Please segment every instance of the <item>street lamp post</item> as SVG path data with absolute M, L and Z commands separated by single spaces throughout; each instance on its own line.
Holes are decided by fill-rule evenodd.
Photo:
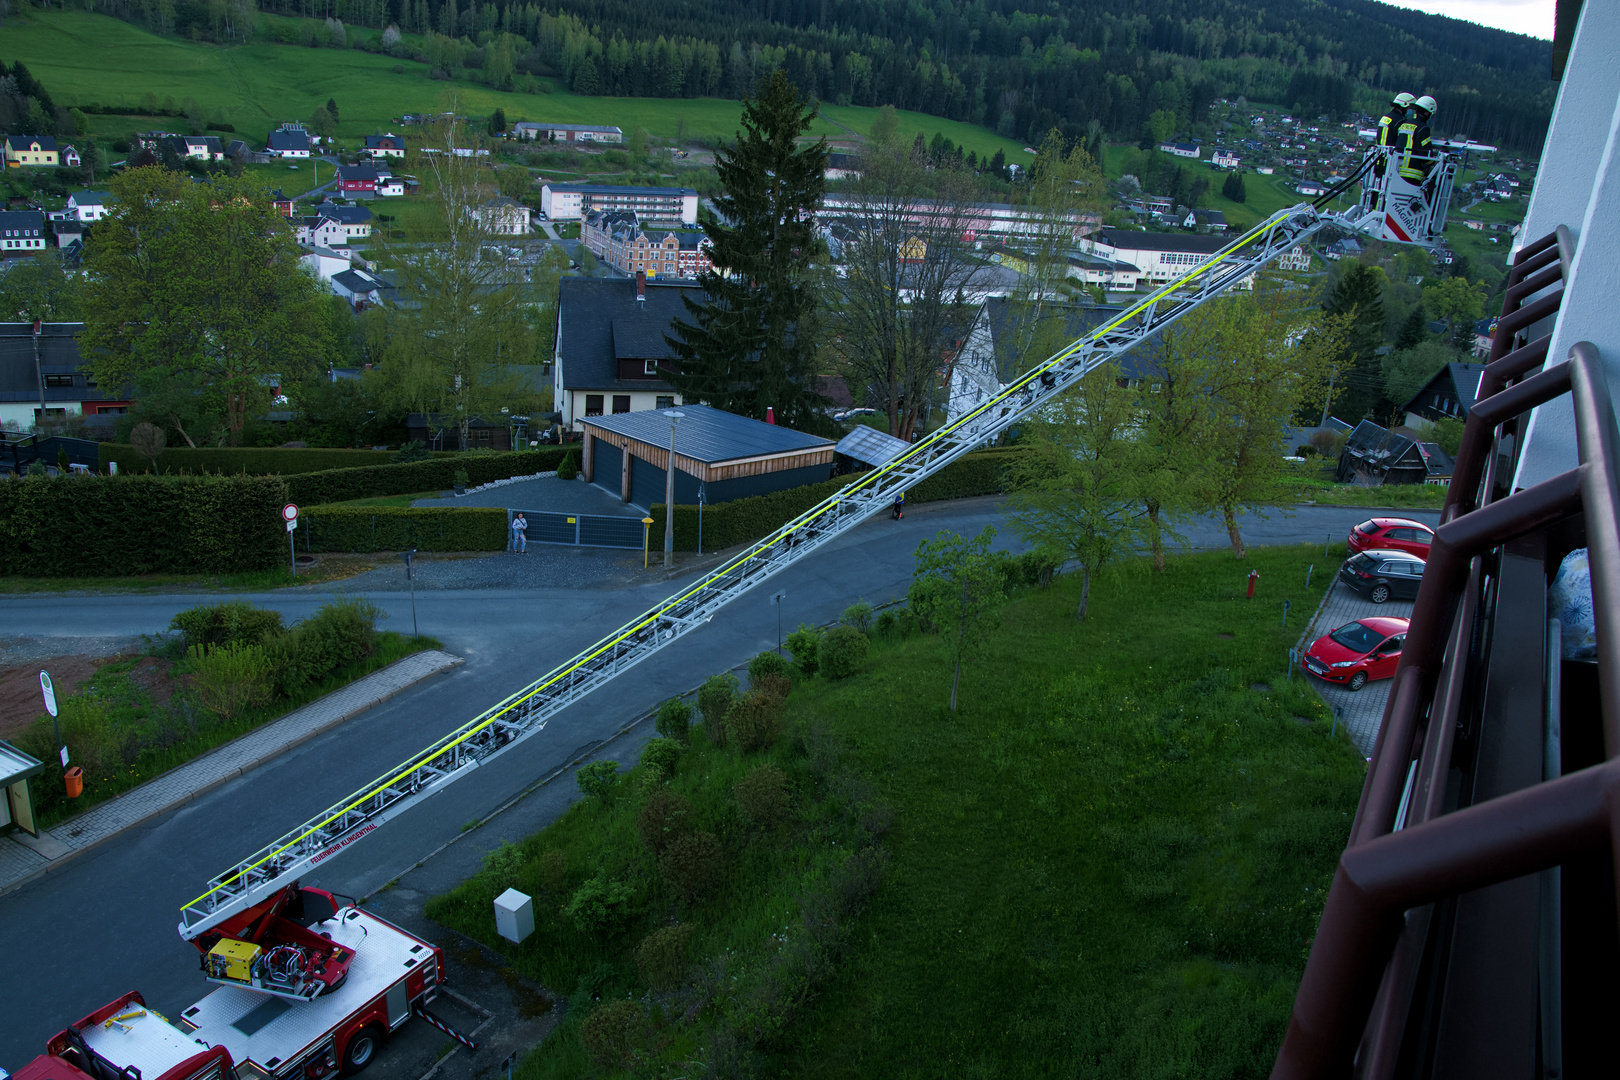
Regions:
M 664 566 L 666 570 L 673 567 L 673 523 L 675 514 L 674 497 L 675 451 L 675 438 L 677 422 L 685 416 L 681 411 L 670 409 L 663 413 L 671 422 L 671 432 L 669 456 L 666 471 L 666 523 L 664 543 Z

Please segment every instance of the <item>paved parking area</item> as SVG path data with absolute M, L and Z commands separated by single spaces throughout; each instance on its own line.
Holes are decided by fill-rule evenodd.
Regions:
M 1356 693 L 1326 682 L 1301 669 L 1297 673 L 1306 678 L 1349 730 L 1352 740 L 1364 756 L 1370 756 L 1382 719 L 1392 680 L 1387 679 L 1369 683 Z M 1315 640 L 1341 625 L 1369 615 L 1410 618 L 1413 602 L 1394 599 L 1375 605 L 1363 595 L 1348 588 L 1336 580 L 1316 618 L 1302 639 L 1301 654 Z

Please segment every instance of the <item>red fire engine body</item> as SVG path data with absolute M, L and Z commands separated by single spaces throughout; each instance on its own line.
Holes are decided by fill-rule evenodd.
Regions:
M 371 1063 L 387 1036 L 415 1013 L 444 1028 L 426 1009 L 443 982 L 443 950 L 329 893 L 293 885 L 231 923 L 243 939 L 273 927 L 264 956 L 293 939 L 303 942 L 300 963 L 282 967 L 299 977 L 340 965 L 341 976 L 319 980 L 322 989 L 311 996 L 264 989 L 226 978 L 216 939 L 199 942 L 205 975 L 224 984 L 172 1021 L 146 1007 L 142 996 L 133 990 L 51 1038 L 46 1053 L 13 1074 L 14 1080 L 317 1080 L 339 1070 L 352 1075 Z M 274 923 L 290 910 L 300 916 L 288 926 Z M 238 934 L 224 938 L 239 944 Z

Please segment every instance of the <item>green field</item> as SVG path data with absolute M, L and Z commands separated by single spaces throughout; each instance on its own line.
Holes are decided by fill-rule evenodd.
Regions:
M 339 103 L 340 140 L 395 126 L 402 113 L 454 109 L 479 117 L 501 107 L 510 121 L 549 120 L 615 124 L 628 132 L 639 126 L 661 139 L 731 137 L 737 128 L 741 105 L 731 100 L 580 97 L 542 78 L 543 94 L 503 93 L 467 79 L 430 80 L 425 64 L 367 52 L 263 43 L 229 47 L 160 37 L 113 17 L 74 11 L 35 11 L 7 22 L 4 47 L 8 60 L 22 60 L 60 104 L 135 107 L 147 93 L 182 104 L 188 96 L 236 127 L 238 136 L 255 142 L 284 121 L 306 119 L 330 98 Z M 916 113 L 901 112 L 901 130 L 907 135 L 941 133 L 986 157 L 1001 149 L 1014 161 L 1025 160 L 1020 144 L 978 127 Z M 851 128 L 864 133 L 871 127 L 877 109 L 825 106 L 826 114 L 839 122 L 817 119 L 811 133 L 848 140 Z M 180 130 L 185 121 L 171 117 L 91 116 L 95 134 L 120 135 L 134 126 Z M 377 30 L 353 28 L 354 37 L 376 37 Z M 277 17 L 263 15 L 266 26 Z
M 515 1071 L 519 1079 L 693 1075 L 681 1063 L 725 1060 L 711 1075 L 821 1077 L 1238 1077 L 1263 1075 L 1274 1055 L 1364 773 L 1364 762 L 1302 676 L 1286 680 L 1287 651 L 1332 575 L 1305 586 L 1308 564 L 1326 565 L 1320 547 L 1257 548 L 1239 565 L 1226 552 L 1173 558 L 1163 574 L 1133 560 L 1094 583 L 1089 621 L 1077 624 L 1078 574 L 1016 592 L 996 628 L 968 651 L 958 712 L 949 712 L 951 636 L 921 632 L 911 615 L 878 621 L 870 653 L 851 679 L 794 673 L 786 739 L 759 751 L 713 750 L 705 720 L 666 783 L 690 801 L 690 826 L 715 833 L 725 854 L 719 882 L 696 904 L 672 897 L 638 812 L 665 785 L 638 767 L 604 799 L 585 799 L 547 829 L 487 858 L 485 871 L 428 905 L 429 917 L 481 940 L 518 973 L 569 999 L 562 1024 Z M 765 763 L 787 774 L 792 810 L 775 830 L 747 825 L 732 785 Z M 827 903 L 847 887 L 834 854 L 873 845 L 891 868 L 864 912 Z M 653 984 L 636 954 L 645 935 L 678 922 L 690 931 L 684 966 L 664 985 Z M 592 937 L 565 915 L 596 877 L 624 884 L 628 893 L 617 922 Z M 517 947 L 495 937 L 490 900 L 508 885 L 536 896 L 536 935 Z M 594 1071 L 588 1058 L 594 1016 L 610 1052 Z M 1250 567 L 1268 584 L 1262 600 L 1243 597 Z M 1296 614 L 1282 626 L 1284 599 Z

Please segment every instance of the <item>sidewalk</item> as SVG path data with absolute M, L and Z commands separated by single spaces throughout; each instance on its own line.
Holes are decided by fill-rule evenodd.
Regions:
M 37 838 L 20 831 L 0 838 L 0 894 L 54 870 L 83 853 L 274 758 L 289 749 L 332 728 L 421 681 L 464 663 L 461 658 L 441 651 L 429 650 L 411 655 L 207 753 L 140 786 L 42 832 Z

